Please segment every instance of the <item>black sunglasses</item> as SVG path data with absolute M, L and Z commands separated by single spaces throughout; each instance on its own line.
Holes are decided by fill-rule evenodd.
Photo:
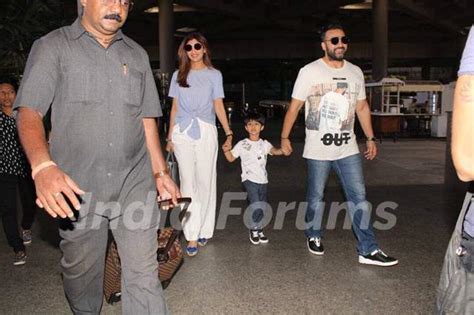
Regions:
M 202 45 L 199 43 L 195 43 L 194 45 L 194 49 L 197 51 L 201 50 L 202 49 Z M 189 44 L 186 44 L 184 47 L 185 51 L 190 52 L 193 48 L 193 46 Z
M 334 37 L 328 40 L 325 41 L 330 41 L 332 45 L 337 45 L 339 42 L 340 41 L 344 44 L 348 44 L 350 40 L 349 37 L 345 36 L 341 37 Z

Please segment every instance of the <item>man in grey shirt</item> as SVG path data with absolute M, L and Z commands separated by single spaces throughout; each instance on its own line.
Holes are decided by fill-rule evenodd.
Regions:
M 126 20 L 131 4 L 130 0 L 81 0 L 84 14 L 71 25 L 54 31 L 36 41 L 30 53 L 15 107 L 19 108 L 18 127 L 21 141 L 31 164 L 37 191 L 37 203 L 53 217 L 77 218 L 70 229 L 60 230 L 64 289 L 72 311 L 76 314 L 100 314 L 103 297 L 103 272 L 109 225 L 117 243 L 122 263 L 122 308 L 124 314 L 165 314 L 167 310 L 158 276 L 156 231 L 159 219 L 156 203 L 156 188 L 163 199 L 181 197 L 178 189 L 168 174 L 159 141 L 156 117 L 162 116 L 158 96 L 147 53 L 136 43 L 122 33 L 120 29 Z M 50 107 L 52 127 L 49 149 L 46 142 L 41 119 Z M 75 217 L 69 204 L 79 211 Z M 81 204 L 76 195 L 83 195 Z

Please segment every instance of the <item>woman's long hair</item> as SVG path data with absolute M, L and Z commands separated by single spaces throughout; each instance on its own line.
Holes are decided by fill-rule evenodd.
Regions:
M 187 80 L 188 75 L 191 68 L 191 63 L 184 48 L 187 43 L 193 39 L 197 41 L 202 45 L 202 49 L 206 51 L 203 56 L 203 61 L 205 65 L 209 68 L 213 68 L 212 62 L 211 62 L 209 45 L 207 40 L 202 34 L 195 32 L 187 35 L 182 41 L 178 49 L 179 65 L 178 75 L 177 79 L 179 86 L 184 87 L 189 87 Z

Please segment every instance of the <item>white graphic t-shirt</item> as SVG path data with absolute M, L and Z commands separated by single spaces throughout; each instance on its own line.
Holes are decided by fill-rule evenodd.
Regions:
M 321 58 L 304 67 L 300 70 L 293 89 L 292 97 L 305 102 L 306 137 L 303 155 L 304 158 L 319 160 L 337 160 L 355 154 L 359 152 L 354 132 L 355 112 L 357 101 L 366 99 L 363 73 L 360 68 L 345 60 L 342 68 L 331 68 Z
M 242 175 L 241 173 L 242 182 L 248 180 L 260 184 L 264 184 L 268 183 L 268 179 L 266 169 L 267 156 L 273 147 L 271 143 L 266 140 L 260 139 L 257 141 L 253 141 L 247 138 L 238 142 L 231 151 L 232 155 L 236 158 L 240 157 L 241 161 Z

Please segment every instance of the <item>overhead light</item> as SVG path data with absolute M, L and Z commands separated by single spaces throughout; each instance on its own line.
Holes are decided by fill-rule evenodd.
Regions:
M 185 33 L 189 33 L 197 31 L 197 29 L 196 28 L 188 27 L 183 27 L 176 30 L 178 32 Z
M 143 12 L 148 13 L 158 13 L 159 11 L 159 7 L 157 6 L 144 10 L 146 11 Z
M 372 0 L 364 0 L 363 2 L 355 3 L 347 5 L 340 7 L 341 9 L 350 10 L 363 10 L 372 9 Z
M 183 12 L 198 11 L 195 8 L 181 5 L 177 4 L 173 4 L 173 11 L 176 12 Z M 154 14 L 159 13 L 159 8 L 158 6 L 154 6 L 144 11 L 146 13 Z
M 158 6 L 156 6 L 145 10 L 144 12 L 147 13 L 151 14 L 151 13 L 155 14 L 153 13 L 158 13 L 159 11 L 159 10 Z

